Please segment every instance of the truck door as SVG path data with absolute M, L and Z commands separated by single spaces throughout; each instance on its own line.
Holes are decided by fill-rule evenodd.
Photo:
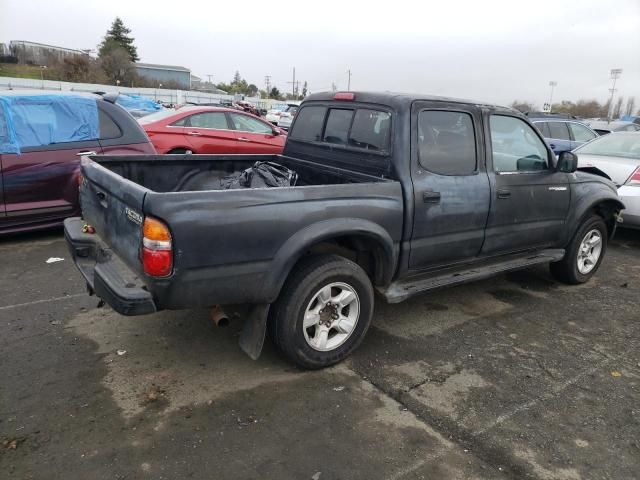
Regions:
M 414 217 L 409 266 L 413 270 L 421 270 L 475 258 L 480 253 L 484 239 L 484 232 L 490 205 L 490 186 L 484 163 L 484 154 L 481 113 L 479 109 L 455 104 L 443 107 L 443 103 L 433 104 L 426 102 L 416 102 L 412 109 L 412 165 L 411 170 L 414 192 Z
M 489 141 L 490 162 L 489 177 L 492 188 L 492 203 L 487 225 L 485 241 L 482 251 L 482 255 L 495 255 L 537 248 L 555 246 L 562 236 L 570 203 L 569 174 L 556 171 L 552 161 L 553 156 L 536 130 L 521 118 L 504 113 L 487 115 L 485 122 Z

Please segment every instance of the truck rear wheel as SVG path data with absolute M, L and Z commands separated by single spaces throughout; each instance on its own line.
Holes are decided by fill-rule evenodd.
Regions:
M 373 312 L 374 300 L 373 288 L 367 275 L 356 263 L 336 255 L 320 255 L 303 259 L 294 269 L 287 280 L 278 299 L 272 308 L 269 323 L 270 335 L 277 347 L 290 361 L 303 368 L 312 369 L 323 368 L 343 360 L 360 344 L 370 325 Z
M 606 251 L 608 235 L 606 224 L 600 216 L 594 214 L 583 222 L 576 232 L 566 250 L 565 256 L 561 261 L 550 264 L 550 270 L 554 277 L 563 282 L 570 284 L 578 284 L 585 283 L 595 274 L 601 263 Z

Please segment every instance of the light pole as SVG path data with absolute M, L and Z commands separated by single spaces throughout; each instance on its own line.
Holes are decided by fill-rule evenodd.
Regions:
M 550 88 L 551 87 L 549 103 L 549 113 L 552 113 L 552 102 L 554 89 L 557 85 L 557 81 L 550 81 L 549 84 Z
M 47 66 L 42 65 L 40 66 L 41 76 L 41 88 L 44 89 L 44 77 L 43 73 L 46 68 L 47 70 Z
M 615 86 L 618 79 L 623 71 L 624 70 L 617 68 L 619 69 L 610 69 L 610 77 L 613 81 L 612 88 L 608 90 L 612 93 L 611 94 L 609 102 L 609 108 L 607 114 L 607 121 L 610 122 L 613 111 L 613 100 L 616 90 Z

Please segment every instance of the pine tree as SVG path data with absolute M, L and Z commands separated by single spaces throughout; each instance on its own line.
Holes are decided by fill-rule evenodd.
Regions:
M 242 78 L 238 70 L 236 70 L 232 83 L 233 84 L 239 84 L 242 80 Z
M 134 38 L 129 36 L 131 29 L 127 28 L 119 17 L 116 17 L 99 47 L 99 57 L 102 57 L 111 51 L 116 45 L 126 50 L 132 62 L 135 62 L 139 60 L 137 49 L 134 44 Z

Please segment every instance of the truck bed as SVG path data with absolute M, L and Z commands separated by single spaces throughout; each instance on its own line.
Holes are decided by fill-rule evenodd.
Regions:
M 121 259 L 141 280 L 156 300 L 156 308 L 185 308 L 223 303 L 268 303 L 275 300 L 286 272 L 305 250 L 308 242 L 330 237 L 337 232 L 375 239 L 386 245 L 390 265 L 381 273 L 390 279 L 397 259 L 403 224 L 403 204 L 402 189 L 399 182 L 345 169 L 277 155 L 148 155 L 144 156 L 96 156 L 82 158 L 83 180 L 80 193 L 84 221 L 95 227 L 99 242 Z M 170 278 L 156 279 L 145 277 L 140 261 L 141 225 L 145 216 L 158 218 L 169 226 L 174 246 L 174 269 Z M 221 190 L 219 179 L 253 165 L 257 161 L 274 161 L 295 170 L 299 176 L 298 186 L 290 187 Z
M 276 162 L 296 171 L 299 176 L 296 186 L 335 185 L 347 183 L 380 182 L 386 181 L 378 177 L 328 166 L 321 166 L 315 163 L 280 155 L 145 155 L 141 156 L 95 156 L 93 160 L 114 173 L 154 192 L 176 192 L 214 190 L 221 190 L 220 180 L 226 176 L 241 172 L 258 161 Z

